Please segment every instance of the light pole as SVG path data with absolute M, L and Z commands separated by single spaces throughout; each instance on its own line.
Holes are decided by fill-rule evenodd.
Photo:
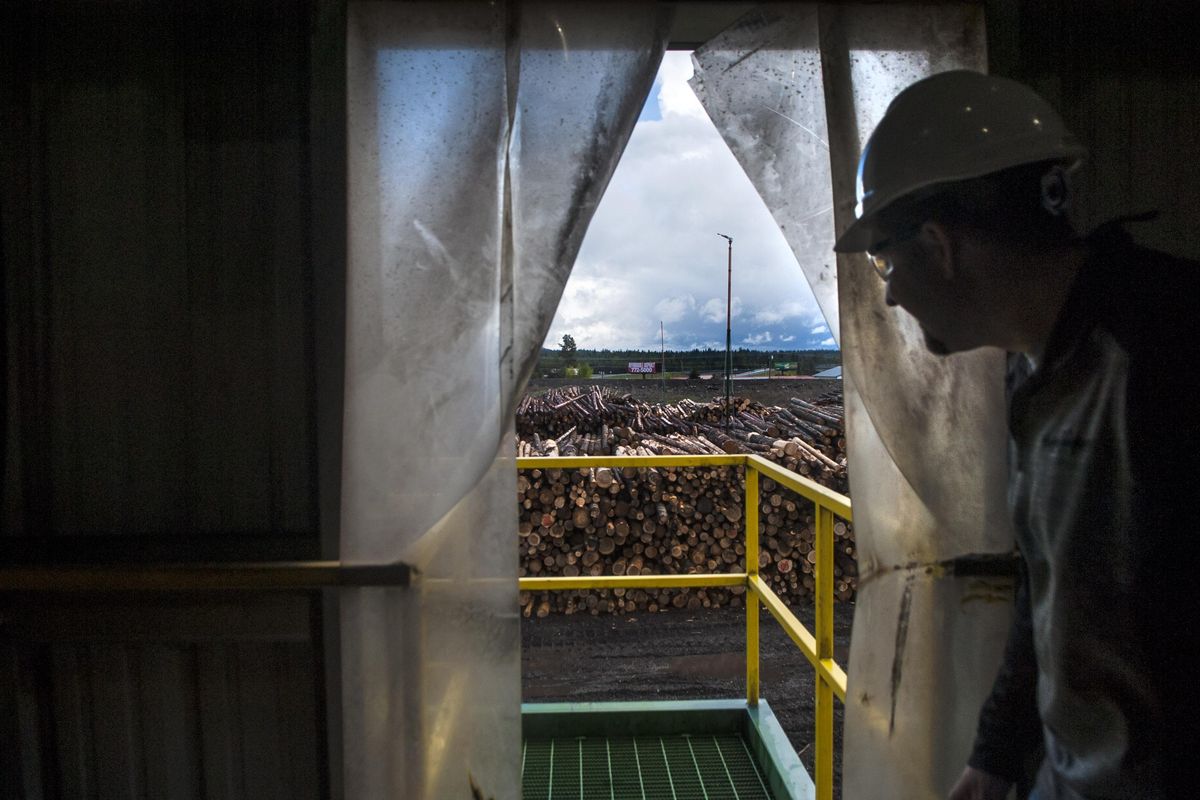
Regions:
M 731 339 L 731 292 L 732 270 L 732 246 L 733 240 L 730 236 L 718 233 L 717 235 L 727 240 L 728 244 L 727 314 L 725 373 L 724 387 L 725 391 L 725 411 L 727 420 L 730 413 L 731 401 L 732 374 Z
M 660 333 L 662 360 L 661 390 L 663 397 L 663 403 L 666 403 L 665 382 L 666 367 L 665 358 L 665 334 L 664 323 L 660 319 Z

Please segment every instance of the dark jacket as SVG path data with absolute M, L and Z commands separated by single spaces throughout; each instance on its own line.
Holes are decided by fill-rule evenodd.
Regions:
M 1114 224 L 1088 237 L 1089 253 L 1054 328 L 1041 364 L 1012 394 L 1010 401 L 1010 506 L 1025 567 L 1019 585 L 1014 622 L 1000 673 L 982 712 L 971 765 L 1016 780 L 1039 743 L 1046 749 L 1036 785 L 1043 798 L 1159 798 L 1196 795 L 1197 786 L 1179 796 L 1173 787 L 1190 785 L 1198 712 L 1195 684 L 1200 682 L 1200 636 L 1196 627 L 1181 626 L 1200 595 L 1197 508 L 1190 495 L 1200 492 L 1200 466 L 1194 376 L 1200 369 L 1197 320 L 1200 316 L 1200 265 L 1137 246 Z

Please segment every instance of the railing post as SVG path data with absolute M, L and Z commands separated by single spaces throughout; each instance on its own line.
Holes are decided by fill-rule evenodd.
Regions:
M 752 707 L 757 706 L 760 692 L 759 679 L 759 597 L 751 579 L 759 574 L 759 474 L 748 457 L 745 466 L 745 570 L 747 574 L 747 590 L 745 596 L 746 618 L 746 693 L 748 705 Z
M 735 586 L 744 580 L 746 588 L 746 693 L 748 706 L 757 706 L 760 692 L 760 658 L 759 625 L 760 605 L 765 602 L 799 648 L 815 663 L 816 704 L 815 777 L 816 800 L 833 800 L 833 705 L 835 696 L 845 701 L 846 676 L 833 659 L 833 540 L 834 514 L 852 521 L 850 500 L 755 455 L 714 456 L 524 458 L 517 461 L 518 469 L 552 468 L 577 469 L 595 466 L 690 465 L 743 466 L 745 494 L 745 569 L 743 574 L 705 575 L 663 575 L 521 578 L 517 586 L 524 591 L 547 591 L 619 587 L 676 588 L 695 586 Z M 815 503 L 815 635 L 811 634 L 779 598 L 759 578 L 759 482 L 764 474 Z
M 833 659 L 833 515 L 830 509 L 817 505 L 816 516 L 815 615 L 815 629 L 816 653 L 819 660 Z M 814 756 L 816 775 L 816 800 L 831 800 L 833 787 L 833 689 L 819 671 L 816 676 L 816 750 Z

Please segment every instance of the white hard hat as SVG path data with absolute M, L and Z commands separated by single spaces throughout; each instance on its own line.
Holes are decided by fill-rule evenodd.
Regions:
M 834 249 L 838 252 L 867 251 L 877 240 L 875 225 L 878 213 L 896 201 L 937 185 L 975 178 L 1017 166 L 1050 161 L 1075 165 L 1087 152 L 1066 127 L 1057 112 L 1035 92 L 1015 81 L 965 70 L 940 73 L 912 84 L 894 99 L 868 141 L 858 169 L 856 220 L 838 240 Z

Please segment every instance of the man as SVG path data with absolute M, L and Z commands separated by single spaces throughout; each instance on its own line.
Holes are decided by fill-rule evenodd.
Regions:
M 1200 439 L 1191 407 L 1200 354 L 1197 332 L 1200 265 L 1136 246 L 1116 223 L 1080 238 L 1067 219 L 1071 173 L 1085 153 L 1054 110 L 1031 90 L 1013 81 L 957 70 L 921 80 L 896 97 L 871 137 L 860 162 L 858 219 L 836 243 L 838 252 L 867 252 L 886 284 L 884 298 L 915 316 L 931 353 L 945 356 L 987 345 L 1011 352 L 1029 377 L 1010 394 L 1010 504 L 1024 567 L 1004 662 L 983 712 L 970 762 L 951 794 L 952 800 L 1004 799 L 1038 749 L 1045 746 L 1032 795 L 1040 800 L 1063 798 L 1156 798 L 1200 796 L 1200 788 L 1187 775 L 1197 757 L 1195 683 L 1200 682 L 1197 634 L 1176 628 L 1195 605 L 1196 524 L 1183 486 L 1198 470 Z

